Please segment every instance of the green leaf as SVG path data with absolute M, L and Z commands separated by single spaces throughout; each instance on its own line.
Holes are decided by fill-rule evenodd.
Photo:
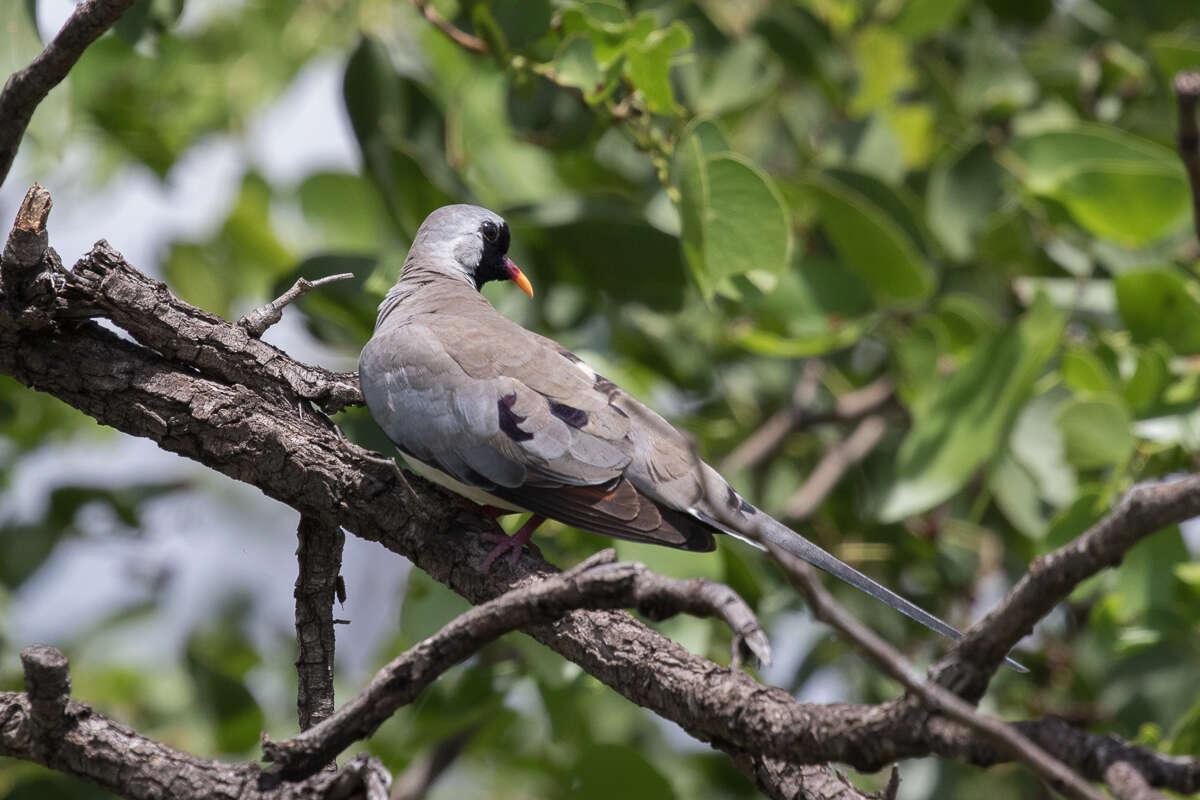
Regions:
M 1166 348 L 1160 344 L 1145 349 L 1138 353 L 1136 368 L 1124 387 L 1124 399 L 1136 413 L 1150 409 L 1158 403 L 1169 382 L 1170 376 L 1168 361 L 1170 354 Z
M 1025 405 L 1015 423 L 1008 441 L 1009 455 L 1033 477 L 1040 498 L 1051 506 L 1060 507 L 1068 505 L 1076 498 L 1079 489 L 1075 472 L 1066 459 L 1066 442 L 1056 423 L 1056 415 L 1065 393 L 1061 388 L 1036 396 Z
M 1039 299 L 1020 321 L 979 348 L 975 356 L 946 382 L 942 383 L 903 441 L 897 458 L 896 477 L 881 505 L 878 518 L 889 523 L 929 509 L 956 493 L 971 477 L 977 468 L 997 453 L 1044 366 L 1060 343 L 1065 318 L 1044 299 Z
M 873 315 L 864 318 L 837 324 L 830 319 L 820 318 L 814 321 L 814 329 L 807 333 L 802 332 L 784 336 L 751 327 L 734 326 L 730 332 L 730 337 L 734 343 L 750 352 L 770 357 L 791 359 L 813 357 L 844 349 L 858 342 L 878 321 Z
M 879 302 L 885 305 L 911 305 L 926 298 L 934 287 L 934 272 L 921 256 L 913 240 L 898 222 L 886 214 L 880 206 L 845 184 L 820 175 L 809 177 L 807 184 L 819 207 L 822 226 L 843 263 L 866 281 Z
M 1084 228 L 1095 234 L 1129 247 L 1142 246 L 1176 230 L 1189 219 L 1191 199 L 1189 186 L 1178 166 L 1146 163 L 1113 163 L 1083 167 L 1062 182 L 1053 196 L 1068 208 Z
M 324 246 L 330 249 L 374 252 L 385 239 L 386 225 L 386 212 L 377 189 L 362 176 L 336 173 L 316 173 L 305 178 L 298 190 L 301 209 L 308 223 L 323 235 Z
M 1062 405 L 1057 416 L 1057 423 L 1065 439 L 1068 460 L 1079 469 L 1091 469 L 1123 464 L 1132 452 L 1134 444 L 1129 411 L 1121 402 L 1111 397 L 1073 398 Z
M 1174 566 L 1188 562 L 1188 552 L 1178 526 L 1170 525 L 1150 536 L 1128 551 L 1116 571 L 1114 588 L 1110 600 L 1117 611 L 1119 619 L 1126 624 L 1145 618 L 1148 612 L 1157 611 L 1170 614 L 1179 610 L 1174 596 L 1178 585 L 1173 574 Z
M 625 745 L 592 743 L 584 749 L 582 758 L 573 765 L 570 796 L 579 800 L 612 800 L 615 796 L 624 800 L 667 800 L 676 797 L 670 784 L 651 764 L 640 751 Z
M 544 238 L 545 246 L 535 250 L 536 276 L 567 285 L 580 285 L 594 291 L 601 291 L 618 300 L 644 303 L 656 309 L 677 310 L 682 306 L 687 276 L 677 240 L 639 219 L 627 216 L 615 216 L 594 210 L 573 221 L 543 228 L 538 235 Z M 580 242 L 604 242 L 604 248 L 576 246 Z
M 854 116 L 863 116 L 891 104 L 896 95 L 908 89 L 915 83 L 916 74 L 909 62 L 910 50 L 903 38 L 881 27 L 869 26 L 858 32 L 853 41 L 854 55 L 853 62 L 859 71 L 858 90 L 850 104 L 849 111 Z
M 706 298 L 711 298 L 722 280 L 754 270 L 781 272 L 787 267 L 791 245 L 791 232 L 787 211 L 777 189 L 762 171 L 742 156 L 728 152 L 708 153 L 706 148 L 720 145 L 724 140 L 709 123 L 694 129 L 676 148 L 672 173 L 679 199 L 677 203 L 681 220 L 681 244 L 686 261 Z
M 1148 38 L 1147 44 L 1165 83 L 1170 83 L 1178 71 L 1200 68 L 1200 37 L 1188 32 L 1170 32 L 1154 35 Z
M 1020 464 L 1008 455 L 1004 455 L 998 460 L 989 477 L 989 485 L 998 507 L 1015 528 L 1030 538 L 1040 538 L 1045 534 L 1049 521 L 1044 514 L 1035 477 Z
M 931 170 L 927 198 L 927 216 L 929 226 L 952 258 L 963 262 L 973 255 L 975 239 L 990 214 L 998 208 L 1003 197 L 1002 170 L 993 157 L 989 148 L 982 143 L 939 163 Z
M 1078 346 L 1072 346 L 1064 353 L 1061 367 L 1064 383 L 1078 394 L 1098 393 L 1112 393 L 1115 388 L 1114 379 L 1097 356 L 1089 350 Z
M 889 26 L 894 30 L 913 39 L 929 36 L 953 25 L 961 15 L 969 0 L 909 0 Z
M 554 59 L 554 72 L 555 80 L 562 85 L 575 87 L 582 91 L 587 102 L 594 103 L 604 99 L 615 86 L 613 79 L 616 75 L 615 71 L 606 72 L 600 68 L 593 55 L 593 46 L 591 40 L 582 36 L 572 36 L 563 41 Z
M 679 115 L 683 110 L 675 101 L 669 77 L 671 64 L 677 52 L 691 46 L 692 38 L 690 30 L 681 21 L 676 21 L 667 28 L 654 31 L 641 42 L 631 47 L 628 52 L 627 75 L 643 96 L 650 112 Z
M 1180 717 L 1171 730 L 1164 751 L 1169 754 L 1183 756 L 1191 756 L 1200 751 L 1200 698 Z
M 444 149 L 447 134 L 441 114 L 422 87 L 397 73 L 385 46 L 371 38 L 364 37 L 350 56 L 343 78 L 343 94 L 347 112 L 362 154 L 365 170 L 380 192 L 396 229 L 410 239 L 429 210 L 453 202 L 453 197 L 462 193 L 461 180 L 449 169 Z
M 1129 271 L 1118 275 L 1114 281 L 1118 310 L 1135 342 L 1149 344 L 1159 339 L 1167 343 L 1176 353 L 1189 354 L 1200 352 L 1200 305 L 1178 273 L 1169 267 Z
M 1129 247 L 1144 245 L 1175 230 L 1187 221 L 1191 207 L 1190 191 L 1184 171 L 1174 153 L 1150 141 L 1100 125 L 1079 125 L 1071 129 L 1050 132 L 1014 140 L 1011 150 L 1019 159 L 1014 168 L 1017 175 L 1033 193 L 1059 201 L 1089 232 Z

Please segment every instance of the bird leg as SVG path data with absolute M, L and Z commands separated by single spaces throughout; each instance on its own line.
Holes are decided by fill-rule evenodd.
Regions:
M 472 506 L 472 510 L 479 515 L 485 518 L 493 521 L 502 516 L 516 514 L 521 512 L 490 505 L 482 504 Z
M 494 561 L 507 551 L 511 552 L 510 563 L 515 566 L 521 550 L 527 545 L 540 557 L 540 552 L 531 542 L 534 531 L 544 522 L 546 517 L 534 513 L 516 533 L 510 536 L 503 533 L 486 532 L 482 534 L 485 539 L 498 542 L 496 546 L 487 556 L 480 565 L 480 571 L 485 573 L 489 571 Z

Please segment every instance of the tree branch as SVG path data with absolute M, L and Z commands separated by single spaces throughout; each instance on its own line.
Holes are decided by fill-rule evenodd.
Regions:
M 785 503 L 784 514 L 790 520 L 803 520 L 811 516 L 840 481 L 847 470 L 867 457 L 881 441 L 886 430 L 886 423 L 882 415 L 871 415 L 862 419 L 850 435 L 830 448 L 823 456 L 802 485 Z
M 282 320 L 282 309 L 313 289 L 326 284 L 353 278 L 353 273 L 340 273 L 311 281 L 303 277 L 298 278 L 290 289 L 279 297 L 258 308 L 251 310 L 238 320 L 237 325 L 243 328 L 254 338 L 260 338 L 270 326 Z
M 1200 131 L 1198 127 L 1196 115 L 1197 103 L 1200 98 L 1200 71 L 1179 71 L 1174 77 L 1173 84 L 1179 111 L 1179 117 L 1177 141 L 1181 159 L 1188 174 L 1193 203 L 1194 229 L 1200 237 Z
M 783 566 L 791 584 L 804 595 L 815 617 L 837 629 L 869 660 L 919 698 L 929 710 L 940 712 L 971 729 L 1024 763 L 1062 793 L 1078 800 L 1105 800 L 1087 782 L 1061 762 L 1044 751 L 1014 728 L 994 718 L 979 713 L 968 703 L 934 683 L 923 680 L 917 671 L 898 651 L 841 607 L 817 580 L 808 564 L 768 542 L 767 547 L 773 557 Z
M 1077 538 L 1061 548 L 1037 559 L 996 608 L 970 628 L 933 669 L 935 681 L 972 703 L 981 697 L 994 673 L 1013 646 L 1032 631 L 1034 625 L 1069 595 L 1078 584 L 1105 568 L 1119 564 L 1127 551 L 1143 539 L 1166 526 L 1184 521 L 1200 514 L 1200 476 L 1194 475 L 1169 483 L 1139 485 L 1130 490 L 1117 507 Z
M 283 783 L 264 775 L 256 764 L 230 764 L 194 757 L 144 737 L 99 714 L 85 704 L 69 700 L 69 675 L 65 655 L 50 646 L 33 646 L 21 653 L 26 679 L 27 692 L 0 692 L 0 756 L 19 758 L 86 779 L 132 800 L 209 800 L 213 798 L 237 798 L 241 800 L 316 800 L 335 796 L 348 797 L 356 793 L 367 800 L 386 800 L 390 776 L 377 759 L 358 759 L 339 772 L 320 772 L 303 782 Z
M 566 572 L 548 576 L 532 584 L 518 588 L 465 612 L 433 635 L 399 656 L 380 670 L 364 690 L 322 722 L 285 742 L 264 741 L 264 759 L 277 764 L 279 774 L 289 779 L 306 777 L 352 744 L 373 734 L 396 710 L 413 701 L 437 677 L 504 634 L 528 626 L 551 621 L 574 609 L 608 609 L 632 607 L 657 619 L 681 612 L 741 621 L 739 637 L 765 647 L 765 637 L 743 602 L 704 603 L 707 592 L 693 590 L 708 582 L 675 580 L 650 572 L 641 564 L 615 563 L 616 552 L 608 548 Z M 729 615 L 729 606 L 738 606 L 738 611 Z
M 822 412 L 813 409 L 822 371 L 821 362 L 811 359 L 806 365 L 804 373 L 794 389 L 792 406 L 776 413 L 727 456 L 721 463 L 721 471 L 732 471 L 761 464 L 771 457 L 794 432 L 818 425 L 833 423 L 857 422 L 865 417 L 881 412 L 893 402 L 894 391 L 890 381 L 885 377 L 838 397 L 833 408 Z
M 1128 763 L 1120 760 L 1109 766 L 1104 772 L 1105 782 L 1113 796 L 1117 800 L 1167 800 L 1162 794 L 1152 789 L 1138 770 Z
M 423 800 L 432 786 L 450 765 L 458 758 L 477 731 L 477 727 L 469 727 L 436 744 L 433 748 L 414 759 L 406 769 L 395 778 L 389 800 Z
M 413 0 L 413 4 L 420 13 L 432 24 L 440 30 L 461 47 L 469 51 L 481 54 L 486 54 L 490 51 L 487 43 L 482 39 L 459 29 L 444 17 L 425 0 Z
M 0 297 L 0 372 L 49 393 L 119 430 L 137 435 L 251 485 L 302 513 L 382 543 L 477 605 L 553 573 L 551 565 L 524 553 L 515 568 L 501 567 L 485 575 L 475 569 L 490 547 L 478 534 L 492 527 L 450 494 L 414 477 L 409 495 L 386 461 L 341 438 L 320 416 L 299 411 L 300 400 L 346 405 L 361 401 L 354 378 L 303 365 L 233 325 L 187 305 L 125 263 L 103 243 L 60 279 L 65 283 L 36 325 L 23 313 L 8 312 L 9 297 Z M 802 704 L 783 691 L 689 653 L 622 611 L 571 611 L 553 622 L 522 629 L 624 696 L 734 755 L 799 765 L 839 762 L 874 771 L 903 758 L 934 754 L 984 766 L 1011 759 L 1011 755 L 959 723 L 900 699 L 871 706 Z M 1200 790 L 1200 759 L 1168 757 L 1080 731 L 1052 718 L 1014 724 L 1030 739 L 1090 780 L 1099 781 L 1114 759 L 1134 763 L 1150 784 L 1182 792 Z M 1196 515 L 1195 500 L 1161 504 L 1155 518 L 1126 519 L 1124 506 L 1099 525 L 1102 541 L 1140 538 L 1158 527 Z M 985 663 L 988 676 L 1010 646 L 1008 639 L 992 651 L 964 648 L 954 651 L 961 662 Z M 1068 563 L 1042 562 L 1027 580 L 1070 581 L 1079 573 Z M 82 317 L 106 315 L 138 341 L 132 343 Z M 1023 612 L 1009 595 L 1002 626 L 1022 627 Z M 990 628 L 986 622 L 973 631 L 973 640 L 984 641 Z M 1127 522 L 1139 528 L 1127 533 L 1115 528 Z M 1066 578 L 1043 575 L 1065 569 Z
M 299 567 L 294 594 L 296 602 L 295 613 L 298 650 L 297 666 L 298 678 L 298 714 L 300 731 L 306 730 L 330 716 L 334 709 L 334 675 L 335 625 L 333 610 L 342 558 L 344 535 L 339 526 L 327 524 L 311 516 L 302 516 L 299 524 L 297 554 Z
M 15 158 L 20 142 L 36 108 L 51 90 L 64 79 L 87 47 L 104 33 L 133 4 L 133 0 L 81 0 L 57 35 L 26 68 L 15 73 L 9 78 L 0 94 L 0 185 L 4 182 Z

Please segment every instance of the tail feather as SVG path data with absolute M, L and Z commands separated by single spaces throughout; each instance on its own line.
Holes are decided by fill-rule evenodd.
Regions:
M 751 530 L 744 533 L 712 519 L 705 520 L 730 534 L 762 546 L 755 538 L 764 540 L 847 583 L 933 631 L 954 641 L 961 639 L 963 635 L 955 628 L 840 560 L 765 513 L 747 504 L 743 507 L 750 522 L 743 527 Z M 1011 658 L 1006 658 L 1006 664 L 1018 672 L 1027 673 L 1028 669 Z

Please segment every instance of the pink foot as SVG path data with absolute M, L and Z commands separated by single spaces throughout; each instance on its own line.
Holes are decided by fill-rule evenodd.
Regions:
M 540 551 L 531 541 L 534 531 L 545 521 L 545 517 L 535 514 L 514 534 L 510 536 L 501 532 L 497 533 L 487 532 L 482 534 L 485 539 L 497 542 L 496 546 L 487 556 L 480 565 L 480 571 L 485 573 L 489 571 L 495 560 L 506 552 L 510 552 L 510 565 L 515 565 L 523 548 L 529 546 L 533 553 L 540 558 Z

